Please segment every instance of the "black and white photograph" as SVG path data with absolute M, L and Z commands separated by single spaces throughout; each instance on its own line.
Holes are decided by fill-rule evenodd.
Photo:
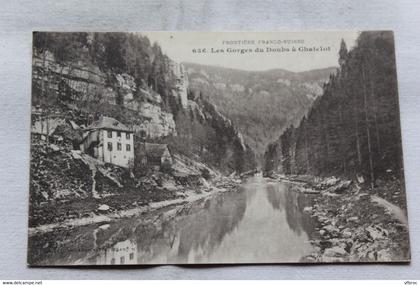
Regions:
M 394 39 L 393 31 L 233 32 L 39 32 L 32 34 L 32 69 L 28 243 L 27 264 L 33 266 L 135 265 L 161 264 L 354 263 L 411 262 Z

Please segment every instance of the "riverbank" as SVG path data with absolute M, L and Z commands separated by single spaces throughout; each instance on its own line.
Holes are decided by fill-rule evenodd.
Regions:
M 127 197 L 124 205 L 119 205 L 121 209 L 112 208 L 106 204 L 101 204 L 100 210 L 91 211 L 81 217 L 77 217 L 67 218 L 59 222 L 44 224 L 33 227 L 29 227 L 28 234 L 31 236 L 48 232 L 61 228 L 70 228 L 113 221 L 118 219 L 139 216 L 145 213 L 149 213 L 171 207 L 184 206 L 188 204 L 193 203 L 219 193 L 231 191 L 237 188 L 240 182 L 236 179 L 225 177 L 218 177 L 213 181 L 211 185 L 200 186 L 193 191 L 185 191 L 172 199 L 165 200 L 147 203 L 140 205 Z M 97 201 L 94 206 L 97 207 L 98 203 Z
M 301 262 L 378 262 L 395 261 L 410 262 L 408 225 L 406 211 L 402 208 L 405 203 L 403 185 L 400 180 L 386 181 L 379 181 L 377 186 L 373 190 L 364 185 L 351 181 L 338 179 L 333 177 L 325 179 L 302 177 L 280 177 L 276 179 L 295 182 L 294 190 L 304 193 L 312 193 L 314 197 L 314 203 L 312 207 L 307 207 L 303 210 L 316 220 L 317 224 L 315 231 L 310 237 L 314 252 L 302 258 Z
M 53 144 L 47 144 L 38 138 L 32 138 L 30 195 L 29 220 L 29 234 L 47 232 L 57 228 L 74 227 L 97 223 L 106 222 L 123 217 L 133 216 L 165 207 L 197 201 L 217 192 L 222 192 L 236 187 L 241 181 L 237 175 L 227 177 L 203 163 L 179 154 L 173 154 L 173 162 L 170 168 L 145 167 L 140 170 L 136 168 L 128 169 L 105 163 L 83 153 Z

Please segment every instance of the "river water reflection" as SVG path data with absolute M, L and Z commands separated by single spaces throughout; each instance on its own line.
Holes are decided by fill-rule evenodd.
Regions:
M 90 226 L 83 230 L 79 229 L 77 235 L 71 232 L 64 233 L 69 238 L 77 238 L 81 241 L 85 240 L 79 251 L 72 248 L 73 243 L 62 241 L 59 246 L 51 246 L 53 250 L 49 252 L 41 240 L 39 246 L 42 246 L 37 257 L 39 263 L 52 264 L 109 264 L 208 263 L 247 263 L 298 262 L 312 250 L 309 240 L 314 227 L 311 217 L 302 210 L 312 204 L 310 195 L 300 194 L 290 189 L 291 184 L 273 181 L 260 177 L 253 177 L 246 180 L 238 191 L 223 193 L 181 209 L 173 209 L 153 217 L 130 219 L 123 219 L 102 227 Z

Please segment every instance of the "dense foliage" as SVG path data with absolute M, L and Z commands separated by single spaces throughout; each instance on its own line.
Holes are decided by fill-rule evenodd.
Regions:
M 330 76 L 329 82 L 325 85 L 322 97 L 317 99 L 307 116 L 302 119 L 298 127 L 290 127 L 280 136 L 281 154 L 271 153 L 276 149 L 272 147 L 267 150 L 267 156 L 276 155 L 286 173 L 300 174 L 307 173 L 318 175 L 336 175 L 349 177 L 362 176 L 374 186 L 377 179 L 383 177 L 400 177 L 402 173 L 402 154 L 396 72 L 393 38 L 392 32 L 364 32 L 359 35 L 356 47 L 349 52 L 342 41 L 339 60 L 340 66 L 338 73 Z M 265 164 L 270 168 L 274 165 Z

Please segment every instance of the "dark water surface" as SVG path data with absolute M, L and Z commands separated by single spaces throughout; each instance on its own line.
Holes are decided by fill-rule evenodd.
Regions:
M 43 265 L 90 264 L 94 265 L 109 264 L 207 263 L 245 263 L 298 262 L 312 250 L 308 239 L 314 230 L 313 220 L 303 209 L 311 205 L 312 196 L 294 192 L 288 183 L 273 181 L 260 177 L 253 177 L 246 180 L 238 191 L 219 194 L 180 209 L 174 208 L 156 214 L 127 219 L 122 219 L 100 226 L 94 225 L 67 230 L 56 231 L 30 238 L 29 259 L 31 263 Z

